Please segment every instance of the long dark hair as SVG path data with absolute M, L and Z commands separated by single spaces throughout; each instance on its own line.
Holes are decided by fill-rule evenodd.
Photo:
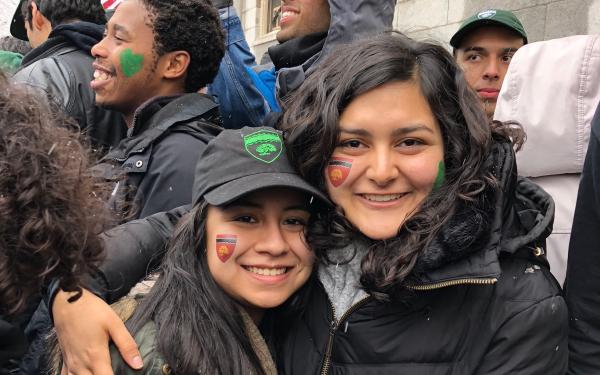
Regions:
M 321 189 L 325 190 L 324 170 L 338 142 L 340 115 L 355 97 L 390 82 L 414 82 L 418 84 L 440 126 L 444 143 L 445 183 L 427 196 L 416 213 L 402 224 L 397 237 L 373 244 L 362 262 L 361 283 L 365 290 L 382 299 L 388 298 L 401 290 L 412 271 L 419 255 L 435 237 L 441 228 L 462 205 L 488 206 L 498 184 L 487 162 L 494 133 L 506 140 L 507 129 L 502 123 L 490 124 L 477 97 L 465 80 L 462 72 L 448 52 L 439 45 L 415 41 L 397 33 L 390 33 L 339 48 L 331 54 L 297 91 L 285 100 L 283 115 L 278 125 L 285 133 L 289 156 L 304 178 Z M 340 208 L 327 215 L 308 232 L 309 244 L 320 258 L 326 260 L 326 250 L 348 243 L 361 235 L 344 217 Z M 520 138 L 520 130 L 512 125 L 510 135 Z
M 132 333 L 136 333 L 151 319 L 157 326 L 157 349 L 175 374 L 240 374 L 245 373 L 260 374 L 264 373 L 259 360 L 254 351 L 245 330 L 238 304 L 221 289 L 212 277 L 205 254 L 206 248 L 205 228 L 208 206 L 207 202 L 201 201 L 181 221 L 170 244 L 160 269 L 160 276 L 151 291 L 143 300 L 127 324 Z

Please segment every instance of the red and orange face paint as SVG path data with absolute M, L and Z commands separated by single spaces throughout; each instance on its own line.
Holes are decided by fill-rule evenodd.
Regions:
M 352 167 L 353 160 L 348 158 L 336 157 L 332 157 L 328 164 L 327 169 L 327 174 L 329 179 L 331 183 L 334 187 L 338 187 L 344 183 L 348 176 Z
M 216 252 L 219 259 L 224 263 L 231 257 L 235 250 L 237 242 L 237 235 L 231 234 L 217 234 L 216 239 Z

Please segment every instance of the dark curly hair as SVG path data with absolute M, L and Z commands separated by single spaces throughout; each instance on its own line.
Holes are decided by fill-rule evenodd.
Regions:
M 190 56 L 190 61 L 185 82 L 185 92 L 195 92 L 213 81 L 218 71 L 221 60 L 225 53 L 224 34 L 217 9 L 213 6 L 210 0 L 140 0 L 148 10 L 151 18 L 151 24 L 154 34 L 154 48 L 157 55 L 161 56 L 166 53 L 180 50 L 187 51 Z
M 22 3 L 21 10 L 24 19 L 31 26 L 32 19 L 31 8 L 31 4 L 35 3 L 41 14 L 49 20 L 53 28 L 61 24 L 75 20 L 84 21 L 104 25 L 107 21 L 105 13 L 100 0 L 27 0 Z
M 340 115 L 355 98 L 386 83 L 412 81 L 418 84 L 440 126 L 444 143 L 445 182 L 426 197 L 418 211 L 402 224 L 396 237 L 373 243 L 362 262 L 361 285 L 371 294 L 385 299 L 402 290 L 420 255 L 441 229 L 460 208 L 466 206 L 483 207 L 490 204 L 498 185 L 488 162 L 494 136 L 507 140 L 511 136 L 519 143 L 523 135 L 520 127 L 498 123 L 490 124 L 475 93 L 469 88 L 462 71 L 448 52 L 439 45 L 415 41 L 398 33 L 390 33 L 339 48 L 328 57 L 297 91 L 285 100 L 283 114 L 278 125 L 285 132 L 290 158 L 305 179 L 322 190 L 326 190 L 324 171 L 337 144 L 340 130 L 338 123 Z M 363 235 L 345 219 L 341 207 L 323 217 L 319 224 L 310 230 L 307 237 L 316 254 L 327 262 L 327 249 L 346 245 Z
M 44 98 L 33 95 L 24 88 L 10 83 L 4 75 L 0 73 L 0 313 L 15 314 L 24 308 L 28 299 L 39 292 L 50 279 L 59 279 L 62 290 L 82 292 L 79 287 L 82 276 L 104 255 L 101 239 L 97 236 L 104 228 L 104 221 L 108 218 L 102 194 L 87 172 L 89 165 L 87 149 L 80 143 L 76 125 L 64 126 L 70 123 L 59 110 L 51 108 Z

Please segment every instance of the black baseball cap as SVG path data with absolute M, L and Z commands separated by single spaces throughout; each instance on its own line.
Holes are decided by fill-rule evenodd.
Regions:
M 302 191 L 328 206 L 332 205 L 327 197 L 320 191 L 303 180 L 294 169 L 287 158 L 281 132 L 269 127 L 245 127 L 241 129 L 224 130 L 208 144 L 197 165 L 195 177 L 193 203 L 197 204 L 203 197 L 210 205 L 220 206 L 232 202 L 244 195 L 263 188 L 280 187 L 287 187 Z
M 18 4 L 15 10 L 11 23 L 10 28 L 10 32 L 12 36 L 16 38 L 24 41 L 28 41 L 27 33 L 25 27 L 25 21 L 23 15 L 21 11 L 22 5 L 26 0 L 21 0 Z
M 524 27 L 515 14 L 509 11 L 497 9 L 489 9 L 480 12 L 466 19 L 461 25 L 450 41 L 450 45 L 454 48 L 459 48 L 460 45 L 465 36 L 475 29 L 484 26 L 500 26 L 511 30 L 519 35 L 523 38 L 524 44 L 527 44 L 528 40 Z

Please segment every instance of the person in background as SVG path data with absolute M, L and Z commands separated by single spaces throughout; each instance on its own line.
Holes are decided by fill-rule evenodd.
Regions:
M 3 70 L 10 75 L 14 74 L 19 68 L 24 55 L 31 50 L 27 43 L 9 35 L 7 36 L 0 37 L 0 70 Z
M 468 83 L 478 94 L 489 120 L 493 118 L 499 93 L 512 57 L 517 50 L 528 42 L 527 35 L 523 26 L 519 20 L 512 12 L 498 9 L 489 9 L 480 12 L 466 19 L 452 37 L 450 41 L 455 59 L 465 73 L 465 77 Z
M 533 43 L 523 47 L 515 54 L 509 67 L 497 103 L 494 119 L 504 121 L 512 120 L 521 123 L 527 135 L 527 140 L 517 155 L 519 175 L 529 178 L 549 193 L 555 202 L 555 216 L 552 233 L 547 239 L 545 251 L 553 274 L 562 285 L 565 279 L 570 238 L 577 196 L 577 189 L 580 180 L 596 104 L 600 101 L 600 38 L 596 35 L 584 35 Z M 557 66 L 561 66 L 561 79 L 548 79 L 548 75 L 554 73 Z
M 129 129 L 127 137 L 109 152 L 93 170 L 96 176 L 115 181 L 115 192 L 109 204 L 125 221 L 146 216 L 191 203 L 195 164 L 206 145 L 221 130 L 218 106 L 210 97 L 196 92 L 213 80 L 224 52 L 224 39 L 217 12 L 209 0 L 127 0 L 120 4 L 107 25 L 105 37 L 90 50 L 94 56 L 92 88 L 98 105 L 121 113 Z
M 93 75 L 91 47 L 102 39 L 106 17 L 99 0 L 21 0 L 15 10 L 10 29 L 12 35 L 21 40 L 28 41 L 33 48 L 22 60 L 21 67 L 15 74 L 13 79 L 44 93 L 50 101 L 76 121 L 80 129 L 90 140 L 93 147 L 98 149 L 100 156 L 126 136 L 127 129 L 120 113 L 98 107 L 95 103 L 95 95 L 89 85 Z

